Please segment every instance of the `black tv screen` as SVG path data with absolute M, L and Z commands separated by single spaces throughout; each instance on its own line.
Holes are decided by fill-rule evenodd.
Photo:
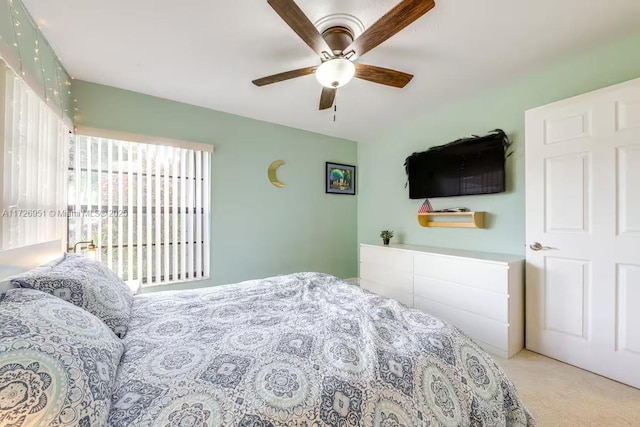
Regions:
M 509 141 L 503 131 L 497 130 L 486 136 L 462 139 L 443 146 L 434 147 L 426 151 L 413 154 L 407 158 L 405 165 L 408 176 L 409 193 L 410 199 L 417 199 L 443 197 L 498 193 L 505 191 L 505 151 L 509 145 Z

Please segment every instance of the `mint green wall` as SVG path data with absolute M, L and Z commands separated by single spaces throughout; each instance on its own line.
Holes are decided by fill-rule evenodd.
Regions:
M 429 100 L 425 98 L 425 112 L 411 121 L 391 128 L 369 140 L 360 141 L 358 145 L 359 182 L 358 213 L 358 238 L 360 242 L 379 242 L 379 231 L 390 228 L 396 232 L 395 242 L 504 253 L 525 254 L 524 112 L 531 108 L 635 78 L 640 76 L 640 34 L 585 54 L 564 60 L 548 68 L 533 72 L 529 75 L 461 102 L 432 111 L 426 111 Z M 410 200 L 404 187 L 406 180 L 403 164 L 406 157 L 412 153 L 474 134 L 483 134 L 496 128 L 503 128 L 513 139 L 515 152 L 507 162 L 507 192 L 503 194 L 452 198 L 439 198 L 430 200 L 436 209 L 465 206 L 472 210 L 488 212 L 487 229 L 423 228 L 417 224 L 416 214 L 423 200 Z
M 44 37 L 35 27 L 33 20 L 20 0 L 13 0 L 11 8 L 8 1 L 0 1 L 0 55 L 13 67 L 15 72 L 19 74 L 23 71 L 32 80 L 38 83 L 46 92 L 46 96 L 54 101 L 56 105 L 61 105 L 66 114 L 71 116 L 72 108 L 70 88 L 71 80 L 57 56 Z
M 73 81 L 73 95 L 77 100 L 76 125 L 150 135 L 211 144 L 215 146 L 212 164 L 212 253 L 211 257 L 212 277 L 210 281 L 194 284 L 198 286 L 227 283 L 299 271 L 322 271 L 345 278 L 357 276 L 356 224 L 357 196 L 325 194 L 324 170 L 326 160 L 356 165 L 357 147 L 355 142 L 304 131 L 82 81 Z M 267 180 L 267 166 L 277 158 L 287 162 L 278 170 L 278 178 L 286 184 L 286 188 L 276 188 Z

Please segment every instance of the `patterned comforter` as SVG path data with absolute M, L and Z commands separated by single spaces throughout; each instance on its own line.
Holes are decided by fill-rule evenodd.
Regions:
M 227 426 L 250 427 L 301 426 L 529 426 L 535 424 L 519 399 L 511 382 L 486 353 L 456 328 L 429 315 L 359 289 L 332 276 L 316 273 L 301 273 L 214 288 L 135 296 L 129 331 L 124 339 L 125 352 L 118 371 L 109 419 L 109 426 Z

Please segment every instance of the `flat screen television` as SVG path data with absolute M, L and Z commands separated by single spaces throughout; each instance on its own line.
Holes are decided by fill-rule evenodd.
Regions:
M 444 197 L 498 193 L 505 191 L 505 164 L 506 152 L 510 143 L 505 133 L 501 130 L 496 130 L 485 136 L 461 139 L 445 145 L 434 147 L 424 152 L 414 153 L 406 159 L 405 166 L 408 177 L 409 195 L 410 199 L 418 199 Z

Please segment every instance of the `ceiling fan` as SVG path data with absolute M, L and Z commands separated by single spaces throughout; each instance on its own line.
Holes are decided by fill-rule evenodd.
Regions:
M 390 69 L 353 62 L 358 58 L 385 41 L 428 12 L 435 6 L 435 0 L 403 0 L 368 28 L 355 40 L 352 31 L 344 26 L 334 26 L 324 30 L 321 34 L 318 30 L 293 0 L 267 0 L 268 3 L 311 49 L 320 56 L 322 64 L 284 72 L 254 80 L 255 86 L 262 86 L 315 73 L 318 80 L 323 86 L 320 99 L 319 110 L 329 109 L 333 104 L 338 88 L 345 85 L 354 77 L 385 85 L 402 88 L 412 79 L 413 75 Z

